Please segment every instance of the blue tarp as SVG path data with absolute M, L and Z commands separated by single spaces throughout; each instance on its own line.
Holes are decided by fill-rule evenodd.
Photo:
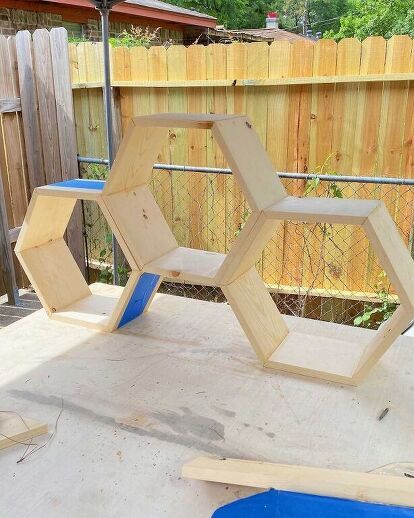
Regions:
M 338 498 L 319 496 L 271 489 L 269 491 L 238 500 L 222 507 L 215 511 L 212 518 L 352 518 L 356 517 L 367 518 L 414 518 L 414 508 L 362 502 Z

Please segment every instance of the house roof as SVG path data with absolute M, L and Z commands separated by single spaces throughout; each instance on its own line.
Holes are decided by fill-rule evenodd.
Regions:
M 249 36 L 251 38 L 255 38 L 266 41 L 281 41 L 279 40 L 292 41 L 301 40 L 305 39 L 311 42 L 312 40 L 303 35 L 290 32 L 282 29 L 276 28 L 262 28 L 258 29 L 254 29 L 232 30 L 226 32 L 237 37 L 243 37 L 243 35 Z
M 199 18 L 204 18 L 212 20 L 216 20 L 217 19 L 211 16 L 194 10 L 181 7 L 157 0 L 126 0 L 125 3 L 128 4 L 132 4 L 159 10 L 166 11 L 183 14 L 191 16 L 195 16 Z
M 121 19 L 131 21 L 135 18 L 145 23 L 154 24 L 164 22 L 169 24 L 180 25 L 195 26 L 207 28 L 214 28 L 216 25 L 216 18 L 203 13 L 180 7 L 158 0 L 126 0 L 114 6 L 111 11 L 112 15 L 112 19 Z M 98 14 L 93 5 L 89 0 L 41 0 L 37 1 L 29 0 L 0 0 L 0 7 L 3 7 L 41 12 L 48 12 L 60 14 L 64 11 L 67 18 L 76 21 L 86 15 L 92 18 L 96 18 Z

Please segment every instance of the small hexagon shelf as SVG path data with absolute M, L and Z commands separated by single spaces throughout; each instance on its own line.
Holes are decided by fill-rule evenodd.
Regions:
M 180 114 L 160 114 L 133 118 L 125 135 L 106 184 L 77 180 L 36 189 L 16 248 L 21 261 L 50 316 L 103 330 L 111 330 L 140 315 L 148 306 L 163 276 L 187 282 L 221 287 L 259 359 L 265 367 L 346 384 L 357 384 L 380 358 L 411 321 L 414 314 L 414 263 L 383 203 L 379 201 L 318 198 L 299 198 L 288 196 L 248 119 L 243 116 Z M 253 265 L 283 220 L 361 225 L 365 231 L 400 299 L 400 306 L 393 316 L 365 341 L 359 339 L 353 344 L 345 337 L 337 336 L 330 323 L 319 323 L 316 334 L 308 320 L 283 318 Z M 252 212 L 227 255 L 188 248 L 179 247 L 148 186 L 155 161 L 168 136 L 168 130 L 173 127 L 211 130 L 248 202 Z M 87 286 L 64 242 L 63 236 L 76 199 L 92 199 L 97 201 L 115 234 L 132 268 L 132 274 L 125 289 L 100 285 Z
M 106 182 L 78 179 L 35 188 L 16 246 L 15 251 L 43 306 L 50 318 L 80 325 L 102 331 L 110 331 L 123 325 L 143 312 L 150 297 L 145 298 L 145 293 L 152 293 L 159 283 L 159 277 L 146 275 L 140 272 L 102 199 L 102 191 Z M 98 283 L 88 286 L 64 239 L 65 232 L 77 200 L 88 200 L 97 202 L 109 225 L 116 236 L 132 270 L 125 288 Z

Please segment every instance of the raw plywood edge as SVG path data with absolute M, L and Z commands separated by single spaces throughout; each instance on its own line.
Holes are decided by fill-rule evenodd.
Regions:
M 414 506 L 414 481 L 408 478 L 316 468 L 234 459 L 224 459 L 200 457 L 182 466 L 182 477 L 200 480 L 268 489 L 269 488 L 326 496 L 344 498 L 362 501 L 407 506 Z
M 48 425 L 44 423 L 39 423 L 30 419 L 23 418 L 15 414 L 11 414 L 9 415 L 5 414 L 0 417 L 0 449 L 6 448 L 20 443 L 24 443 L 34 437 L 44 434 L 48 432 Z

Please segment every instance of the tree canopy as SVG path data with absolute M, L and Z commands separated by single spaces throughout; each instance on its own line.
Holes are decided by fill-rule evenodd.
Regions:
M 169 0 L 170 3 L 209 14 L 217 18 L 219 24 L 223 24 L 230 29 L 253 28 L 263 28 L 265 24 L 265 18 L 268 11 L 278 11 L 280 15 L 280 21 L 281 27 L 300 31 L 305 17 L 314 32 L 330 29 L 339 30 L 339 16 L 346 13 L 348 0 Z M 334 19 L 329 21 L 326 19 Z
M 315 34 L 320 31 L 327 37 L 334 38 L 338 40 L 345 37 L 355 37 L 362 39 L 372 35 L 381 35 L 388 38 L 395 34 L 407 34 L 414 38 L 414 0 L 168 0 L 170 3 L 209 14 L 217 18 L 219 24 L 224 24 L 228 29 L 260 28 L 264 27 L 266 12 L 271 11 L 278 11 L 280 15 L 280 27 L 299 32 L 308 28 Z
M 338 31 L 331 30 L 324 35 L 327 37 L 332 37 L 336 39 L 341 39 L 345 37 L 355 37 L 362 39 L 372 35 L 377 35 L 389 38 L 394 35 L 403 34 L 407 34 L 414 38 L 414 0 L 353 0 L 350 4 L 350 12 L 340 20 L 340 26 Z

